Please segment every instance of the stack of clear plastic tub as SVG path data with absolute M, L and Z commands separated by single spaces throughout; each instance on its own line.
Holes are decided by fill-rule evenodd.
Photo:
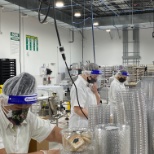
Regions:
M 141 88 L 143 89 L 146 101 L 148 122 L 148 135 L 149 139 L 148 137 L 149 141 L 148 139 L 149 143 L 149 154 L 154 154 L 154 77 L 150 76 L 151 77 L 144 76 L 146 77 L 142 77 L 141 84 Z
M 88 109 L 88 121 L 89 129 L 90 129 L 94 130 L 95 126 L 101 124 L 106 124 L 110 123 L 110 106 L 106 104 L 101 104 L 99 105 L 90 105 Z
M 130 126 L 131 140 L 131 154 L 148 154 L 148 139 L 147 120 L 147 115 L 145 102 L 144 93 L 139 89 L 127 89 L 124 91 L 118 92 L 117 95 L 117 103 L 116 107 L 117 113 L 117 123 L 120 124 L 126 124 Z
M 154 100 L 148 100 L 148 101 L 147 105 L 148 103 L 147 110 L 147 115 L 148 119 L 147 117 L 148 121 L 148 134 L 149 148 L 149 154 L 154 154 L 154 107 L 153 109 Z
M 102 88 L 101 88 L 100 92 L 99 90 L 100 97 L 102 101 L 104 104 L 107 103 L 108 103 L 108 99 L 109 87 L 104 87 Z
M 114 125 L 109 124 L 107 125 L 97 125 L 95 128 L 94 134 L 95 144 L 94 143 L 95 150 L 95 154 L 131 154 L 130 147 L 130 127 L 127 125 Z
M 141 89 L 143 89 L 145 96 L 146 100 L 153 100 L 154 96 L 154 77 L 151 76 L 151 77 L 144 76 L 146 77 L 142 77 L 141 84 Z

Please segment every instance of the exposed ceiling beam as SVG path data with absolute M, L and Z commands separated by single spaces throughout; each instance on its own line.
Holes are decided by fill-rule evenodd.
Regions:
M 128 13 L 123 13 L 126 15 L 120 15 L 118 16 L 114 15 L 105 17 L 97 17 L 93 20 L 99 22 L 99 26 L 124 25 L 124 26 L 127 25 L 132 24 L 137 25 L 139 24 L 153 22 L 153 10 L 150 10 L 145 13 L 139 14 L 141 12 L 133 13 L 133 16 L 132 15 L 130 11 L 132 9 L 128 10 Z M 61 10 L 56 9 L 56 19 L 67 24 L 74 26 L 78 28 L 87 27 L 91 27 L 92 21 L 90 18 L 90 17 L 85 21 L 82 19 L 78 19 L 73 17 L 73 24 L 72 22 L 72 18 L 70 15 L 65 13 Z M 38 12 L 39 0 L 6 0 L 6 2 L 11 2 L 9 3 L 15 4 L 27 9 L 35 12 L 35 14 Z M 52 19 L 53 17 L 53 10 L 51 5 L 51 10 L 49 15 Z M 42 9 L 41 13 L 45 15 L 46 13 L 46 9 Z M 138 1 L 137 1 L 138 3 L 140 2 Z M 145 12 L 146 12 L 146 10 L 144 10 Z M 132 16 L 133 17 L 133 21 L 132 18 Z M 120 0 L 119 2 L 121 2 Z

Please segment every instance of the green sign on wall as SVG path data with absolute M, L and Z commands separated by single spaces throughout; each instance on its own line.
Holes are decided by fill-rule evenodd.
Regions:
M 38 37 L 27 35 L 26 36 L 26 50 L 34 51 L 38 51 Z
M 10 32 L 10 40 L 19 41 L 20 41 L 20 34 L 18 33 Z

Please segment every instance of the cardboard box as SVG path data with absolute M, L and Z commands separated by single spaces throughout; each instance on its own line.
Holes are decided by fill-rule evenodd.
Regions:
M 2 94 L 2 91 L 3 85 L 0 85 L 0 94 Z
M 47 141 L 46 140 L 40 143 L 39 143 L 35 140 L 32 139 L 30 142 L 29 149 L 29 153 L 32 152 L 34 152 L 42 150 L 49 150 L 49 142 Z

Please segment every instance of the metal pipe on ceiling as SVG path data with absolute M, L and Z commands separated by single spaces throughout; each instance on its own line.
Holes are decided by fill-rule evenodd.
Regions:
M 153 7 L 149 8 L 145 8 L 142 10 L 138 10 L 134 8 L 133 9 L 133 19 L 131 19 L 130 13 L 132 12 L 132 8 L 131 10 L 124 10 L 124 12 L 120 12 L 122 13 L 120 15 L 115 12 L 115 11 L 110 8 L 109 8 L 112 13 L 117 16 L 118 16 L 118 24 L 121 25 L 125 25 L 131 23 L 135 24 L 137 23 L 141 23 L 150 22 L 152 18 L 153 14 L 152 16 L 153 13 L 145 13 L 143 12 L 152 12 L 154 11 Z M 75 24 L 75 26 L 71 21 L 70 16 L 62 12 L 62 10 L 56 10 L 57 13 L 56 14 L 57 19 L 61 21 L 70 25 L 73 25 L 77 28 L 82 28 L 83 24 L 82 25 L 83 21 L 82 19 L 74 19 L 74 22 L 80 24 Z M 26 4 L 24 0 L 23 1 L 19 0 L 8 0 L 7 1 L 12 3 L 13 4 L 19 5 L 19 1 L 20 1 L 21 5 L 21 8 L 24 7 L 28 9 L 32 8 L 31 9 L 30 11 L 37 11 L 38 3 L 38 1 L 34 0 L 26 0 Z M 109 16 L 107 17 L 100 18 L 98 17 L 94 19 L 98 20 L 100 26 L 108 26 L 112 25 L 113 16 Z M 90 27 L 91 23 L 91 22 L 87 20 L 90 18 L 86 18 L 84 21 L 84 24 L 86 20 L 86 25 L 84 26 Z M 74 1 L 73 5 L 82 6 L 81 4 L 79 5 Z M 101 0 L 104 4 L 104 5 L 106 4 L 105 1 Z M 142 13 L 144 13 L 142 16 L 139 15 Z M 22 9 L 20 10 L 24 12 L 24 9 Z M 66 8 L 69 8 L 69 6 L 67 7 L 66 5 Z M 90 12 L 90 10 L 86 10 L 89 12 Z M 52 14 L 50 16 L 52 19 Z M 85 9 L 87 9 L 86 6 Z M 30 4 L 32 5 L 27 5 Z M 109 7 L 108 4 L 107 6 Z M 117 2 L 116 0 L 115 2 Z M 15 11 L 17 11 L 16 9 Z M 45 14 L 45 11 L 44 12 Z M 126 16 L 123 16 L 124 15 Z
M 91 16 L 92 20 L 91 21 L 92 33 L 92 37 L 93 49 L 93 53 L 94 63 L 96 63 L 96 55 L 95 46 L 95 42 L 94 29 L 94 24 L 93 19 L 94 21 L 93 7 L 93 0 L 91 0 Z
M 102 3 L 103 4 L 116 15 L 119 16 L 116 12 L 107 5 L 105 3 L 103 0 L 100 0 Z

